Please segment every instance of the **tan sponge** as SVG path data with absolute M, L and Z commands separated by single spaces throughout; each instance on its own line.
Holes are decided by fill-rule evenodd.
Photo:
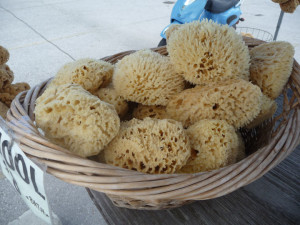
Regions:
M 144 105 L 166 105 L 170 98 L 184 89 L 184 81 L 183 77 L 175 72 L 171 63 L 169 57 L 163 56 L 150 50 L 141 50 L 125 57 L 116 64 L 113 80 L 113 84 L 119 95 L 123 96 L 127 100 L 143 104 Z
M 204 20 L 201 22 L 197 21 L 178 26 L 172 32 L 167 43 L 167 49 L 169 53 L 171 61 L 174 65 L 178 73 L 182 73 L 185 79 L 190 82 L 196 84 L 205 84 L 212 81 L 221 81 L 229 79 L 240 78 L 247 80 L 249 80 L 249 67 L 250 58 L 248 49 L 243 40 L 241 35 L 237 34 L 235 30 L 225 25 L 220 25 L 211 21 Z
M 247 129 L 250 129 L 255 127 L 262 123 L 273 116 L 277 109 L 277 105 L 275 101 L 269 98 L 265 95 L 263 93 L 262 97 L 262 101 L 261 108 L 260 112 L 257 117 L 246 126 Z
M 167 106 L 167 112 L 170 118 L 180 121 L 186 126 L 189 126 L 198 121 L 204 119 L 219 119 L 227 121 L 231 125 L 237 128 L 244 126 L 254 119 L 260 111 L 262 94 L 259 87 L 241 79 L 237 79 L 233 80 L 228 80 L 223 82 L 213 83 L 211 85 L 203 86 L 198 86 L 194 88 L 185 90 L 170 100 Z
M 128 109 L 128 104 L 124 99 L 124 98 L 117 94 L 116 90 L 111 86 L 105 88 L 101 88 L 95 92 L 93 94 L 98 97 L 103 101 L 113 105 L 115 108 L 118 114 L 121 118 L 127 113 Z
M 146 173 L 156 174 L 167 173 L 173 173 L 179 170 L 187 161 L 191 154 L 191 151 L 188 138 L 181 124 L 173 120 L 161 120 L 146 118 L 142 120 L 133 119 L 130 121 L 122 123 L 119 134 L 113 140 L 105 149 L 104 153 L 106 162 L 113 165 Z
M 261 88 L 263 93 L 272 99 L 277 98 L 281 93 L 291 74 L 293 64 L 294 48 L 290 43 L 281 41 L 279 42 L 274 42 L 262 44 L 253 48 L 250 52 L 251 58 L 250 74 L 251 80 Z
M 300 1 L 298 0 L 289 0 L 283 3 L 280 3 L 280 6 L 281 10 L 287 13 L 294 13 L 296 9 L 300 3 Z
M 58 144 L 68 149 L 77 155 L 85 157 L 89 156 L 96 155 L 117 135 L 120 125 L 120 120 L 113 106 L 102 101 L 85 90 L 80 85 L 68 84 L 60 86 L 47 88 L 45 92 L 37 99 L 35 111 L 35 120 L 37 124 L 45 133 L 46 137 Z
M 143 119 L 147 117 L 159 119 L 167 119 L 168 117 L 166 111 L 166 107 L 162 106 L 145 106 L 141 104 L 139 104 L 137 108 L 134 109 L 133 113 L 133 117 L 139 119 Z
M 194 173 L 217 169 L 234 163 L 237 161 L 238 152 L 239 150 L 240 144 L 237 133 L 235 131 L 234 127 L 230 125 L 225 121 L 221 120 L 201 120 L 188 128 L 187 133 L 191 142 L 192 154 L 191 159 L 187 163 L 182 169 L 181 172 L 190 173 Z
M 2 91 L 0 94 L 0 101 L 4 103 L 9 107 L 10 107 L 11 103 L 18 93 L 25 91 L 30 89 L 30 88 L 29 84 L 22 82 L 23 83 L 18 83 L 6 85 L 2 90 Z
M 72 84 L 78 84 L 82 86 L 86 90 L 90 92 L 96 91 L 100 86 L 103 87 L 109 84 L 111 81 L 114 69 L 113 65 L 107 62 L 100 60 L 98 60 L 88 58 L 82 59 L 69 63 L 63 66 L 58 72 L 49 86 L 54 86 L 71 83 Z
M 14 75 L 12 70 L 10 69 L 8 65 L 4 64 L 2 65 L 0 65 L 0 90 L 4 88 L 12 83 L 14 79 Z
M 2 46 L 0 46 L 0 65 L 5 64 L 9 59 L 9 53 L 7 49 Z

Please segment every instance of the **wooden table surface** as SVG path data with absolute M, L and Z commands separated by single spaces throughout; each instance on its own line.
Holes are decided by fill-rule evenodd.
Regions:
M 289 224 L 300 224 L 300 144 L 291 155 L 261 178 L 250 184 L 230 194 L 216 199 L 201 201 L 197 201 L 191 204 L 182 206 L 174 209 L 157 211 L 135 210 L 115 207 L 105 194 L 88 190 L 91 197 L 100 212 L 108 224 L 115 225 L 126 224 L 139 225 L 156 225 L 209 224 L 257 224 L 261 225 L 265 224 L 272 225 L 278 224 L 282 225 Z

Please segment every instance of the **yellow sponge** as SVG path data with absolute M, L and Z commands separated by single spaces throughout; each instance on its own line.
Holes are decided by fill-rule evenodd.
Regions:
M 146 173 L 156 174 L 167 173 L 173 173 L 179 170 L 187 161 L 191 154 L 191 151 L 188 138 L 181 124 L 181 123 L 171 120 L 158 120 L 156 119 L 146 118 L 143 120 L 132 119 L 131 121 L 122 123 L 119 134 L 109 144 L 105 149 L 104 153 L 106 162 L 113 165 Z
M 240 144 L 238 137 L 233 126 L 229 125 L 226 121 L 220 120 L 201 120 L 188 128 L 187 131 L 191 144 L 192 152 L 192 157 L 188 162 L 181 170 L 181 172 L 188 173 L 194 173 L 217 169 L 228 165 L 236 162 Z
M 141 50 L 125 57 L 116 64 L 113 80 L 113 84 L 118 94 L 125 98 L 127 100 L 143 104 L 144 105 L 166 105 L 170 98 L 184 89 L 184 81 L 183 77 L 175 72 L 169 58 L 161 55 L 150 50 Z
M 251 129 L 257 126 L 266 120 L 272 117 L 276 111 L 277 109 L 277 105 L 275 101 L 269 98 L 265 95 L 263 93 L 262 98 L 262 103 L 260 112 L 257 117 L 253 118 L 255 119 L 249 123 L 246 127 L 247 129 Z
M 105 88 L 101 88 L 95 92 L 93 94 L 98 97 L 103 101 L 113 105 L 115 108 L 118 114 L 121 118 L 127 113 L 128 109 L 128 104 L 124 99 L 124 98 L 117 94 L 116 90 L 111 86 Z
M 58 86 L 47 88 L 45 92 L 37 99 L 35 111 L 35 120 L 37 124 L 45 133 L 48 138 L 59 145 L 68 149 L 77 155 L 85 157 L 96 155 L 117 135 L 120 125 L 120 120 L 113 106 L 102 101 L 97 97 L 91 94 L 78 85 L 70 84 Z
M 134 109 L 133 113 L 133 117 L 139 119 L 143 119 L 147 117 L 159 119 L 167 119 L 168 117 L 166 111 L 166 107 L 162 106 L 145 106 L 141 104 L 139 104 L 137 108 Z
M 254 119 L 260 111 L 262 94 L 259 87 L 241 79 L 229 80 L 222 82 L 215 83 L 205 86 L 198 86 L 194 88 L 185 90 L 171 99 L 167 106 L 167 112 L 170 118 L 180 121 L 186 126 L 191 125 L 196 122 L 203 119 L 219 119 L 227 121 L 231 125 L 237 128 L 244 126 Z
M 100 60 L 85 58 L 86 59 L 81 59 L 74 62 L 69 63 L 63 66 L 58 72 L 50 84 L 50 86 L 56 86 L 69 83 L 74 84 L 78 84 L 82 86 L 86 90 L 90 92 L 96 91 L 100 86 L 104 87 L 110 83 L 113 75 L 114 67 L 113 65 L 107 62 Z
M 247 80 L 249 80 L 249 65 L 250 58 L 248 49 L 243 40 L 241 35 L 237 34 L 235 30 L 225 25 L 220 25 L 211 21 L 204 20 L 201 22 L 197 21 L 178 26 L 172 32 L 167 43 L 167 48 L 171 60 L 174 65 L 177 72 L 182 73 L 185 79 L 195 84 L 205 84 L 212 81 L 221 81 L 229 79 L 240 78 Z
M 294 48 L 290 43 L 281 41 L 279 42 L 273 42 L 262 44 L 253 48 L 250 52 L 251 57 L 251 61 L 250 72 L 251 80 L 261 88 L 263 93 L 272 99 L 277 98 L 281 93 L 291 74 L 293 64 Z

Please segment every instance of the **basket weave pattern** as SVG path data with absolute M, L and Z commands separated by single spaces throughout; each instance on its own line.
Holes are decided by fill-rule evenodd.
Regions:
M 246 144 L 246 150 L 249 156 L 238 163 L 217 170 L 194 174 L 162 174 L 158 175 L 146 174 L 109 165 L 81 158 L 47 140 L 38 130 L 34 121 L 34 115 L 35 101 L 43 92 L 49 80 L 44 82 L 25 92 L 20 93 L 14 100 L 7 115 L 8 125 L 14 132 L 21 148 L 30 158 L 34 158 L 47 165 L 47 172 L 69 183 L 82 186 L 97 191 L 106 193 L 117 206 L 139 209 L 161 209 L 177 207 L 195 200 L 201 200 L 219 197 L 227 194 L 258 179 L 279 163 L 293 151 L 299 143 L 300 129 L 300 66 L 295 60 L 292 74 L 282 94 L 282 111 L 272 121 L 268 121 L 253 130 L 241 130 Z M 104 58 L 108 62 L 114 63 L 134 51 L 128 51 Z M 262 41 L 250 38 L 245 38 L 246 45 L 251 48 L 262 43 Z M 162 55 L 168 55 L 165 47 L 152 49 Z

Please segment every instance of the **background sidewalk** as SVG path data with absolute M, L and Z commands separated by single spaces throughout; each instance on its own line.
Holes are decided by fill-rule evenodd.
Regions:
M 83 1 L 75 0 L 0 0 L 0 44 L 8 49 L 10 53 L 10 59 L 8 63 L 15 75 L 15 82 L 26 81 L 32 86 L 55 75 L 58 69 L 67 62 L 85 57 L 98 58 L 129 50 L 155 47 L 161 39 L 159 35 L 161 31 L 169 22 L 174 1 L 154 0 L 129 0 L 125 1 L 119 0 L 89 0 Z M 65 183 L 47 174 L 46 186 L 49 200 L 53 210 L 64 224 L 106 224 L 83 188 Z M 258 28 L 274 34 L 280 12 L 279 5 L 274 3 L 270 0 L 246 0 L 242 6 L 244 21 L 238 26 Z M 5 179 L 0 170 L 0 224 L 7 224 L 16 219 L 28 210 L 9 182 Z M 299 27 L 300 15 L 300 6 L 294 14 L 285 14 L 279 34 L 277 39 L 291 42 L 296 50 L 295 58 L 300 62 L 300 31 Z M 26 223 L 33 224 L 35 219 L 32 215 L 32 221 Z

